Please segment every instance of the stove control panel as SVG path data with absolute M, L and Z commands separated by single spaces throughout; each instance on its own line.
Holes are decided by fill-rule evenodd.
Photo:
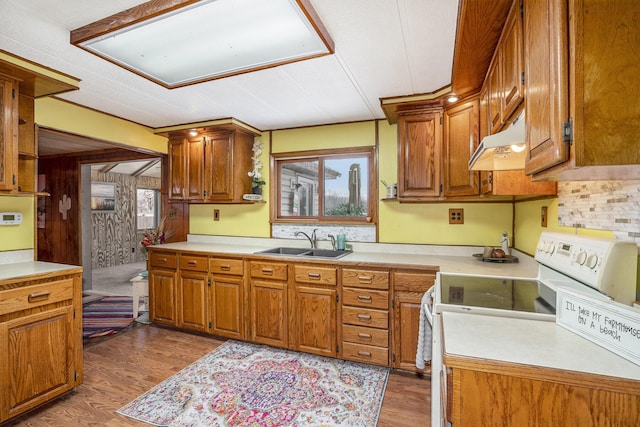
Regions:
M 635 299 L 638 248 L 635 242 L 600 239 L 590 237 L 548 232 L 543 232 L 537 245 L 535 258 L 538 262 L 575 279 L 602 292 L 619 302 L 631 305 Z

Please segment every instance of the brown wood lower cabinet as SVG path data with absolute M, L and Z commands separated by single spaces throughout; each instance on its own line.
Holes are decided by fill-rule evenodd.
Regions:
M 416 353 L 418 341 L 420 314 L 421 300 L 425 292 L 434 285 L 436 275 L 435 271 L 420 272 L 416 271 L 393 271 L 394 297 L 394 319 L 393 367 L 406 370 L 416 371 Z
M 251 341 L 286 348 L 289 342 L 288 329 L 288 266 L 284 263 L 250 261 L 250 304 Z
M 206 255 L 186 253 L 181 253 L 179 257 L 178 304 L 178 326 L 182 328 L 205 333 L 208 329 L 208 285 L 209 281 L 208 272 L 208 259 Z
M 174 251 L 162 251 L 153 249 L 149 251 L 149 258 L 148 262 L 149 272 L 149 310 L 150 321 L 170 326 L 177 326 L 178 322 L 177 309 L 177 253 Z
M 461 361 L 465 368 L 454 367 L 447 370 L 447 420 L 455 426 L 640 426 L 640 394 L 637 387 L 622 379 L 585 374 L 580 374 L 531 366 L 522 366 L 517 372 L 501 373 L 500 363 L 471 367 L 467 361 Z M 444 363 L 458 364 L 450 359 Z
M 242 259 L 230 259 L 214 258 L 209 260 L 209 269 L 211 273 L 209 292 L 209 332 L 218 335 L 238 339 L 245 339 L 245 333 L 244 282 L 243 278 L 244 270 L 244 263 Z
M 76 268 L 74 274 L 52 274 L 42 278 L 35 278 L 0 281 L 0 423 L 21 414 L 66 392 L 81 384 L 83 379 L 82 350 L 82 318 L 81 314 L 82 296 L 81 268 Z
M 337 274 L 337 268 L 333 267 L 313 265 L 297 265 L 293 266 L 295 280 L 289 306 L 291 323 L 290 328 L 291 349 L 327 356 L 336 356 L 336 350 Z

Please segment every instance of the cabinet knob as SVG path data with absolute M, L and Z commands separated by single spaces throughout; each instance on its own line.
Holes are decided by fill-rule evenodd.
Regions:
M 366 302 L 370 302 L 372 301 L 372 297 L 367 295 L 358 295 L 357 298 L 360 301 Z
M 362 357 L 371 358 L 371 353 L 366 351 L 358 351 L 358 355 Z
M 193 260 L 189 260 L 188 263 L 189 266 L 195 266 L 197 265 L 197 261 Z
M 311 271 L 308 275 L 309 279 L 318 280 L 321 278 L 321 274 L 319 273 L 312 273 Z
M 358 314 L 358 319 L 363 320 L 369 321 L 371 320 L 371 316 L 370 315 L 362 314 Z
M 359 276 L 358 277 L 359 282 L 363 283 L 367 283 L 368 284 L 372 283 L 372 276 L 361 276 L 363 275 Z
M 358 333 L 358 337 L 362 339 L 370 340 L 373 337 L 369 334 L 363 333 Z
M 220 269 L 224 271 L 229 271 L 231 269 L 230 265 L 222 265 L 221 264 Z

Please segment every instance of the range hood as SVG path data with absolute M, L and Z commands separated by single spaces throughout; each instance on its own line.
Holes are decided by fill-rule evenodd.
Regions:
M 471 157 L 469 164 L 469 170 L 517 170 L 524 169 L 526 155 L 524 110 L 506 130 L 500 132 L 483 138 L 481 143 Z

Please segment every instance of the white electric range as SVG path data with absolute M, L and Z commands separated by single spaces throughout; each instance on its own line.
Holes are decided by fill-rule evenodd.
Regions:
M 431 291 L 433 297 L 431 307 L 425 307 L 426 314 L 432 326 L 431 395 L 432 409 L 432 427 L 445 426 L 444 411 L 441 396 L 446 396 L 446 371 L 442 362 L 442 312 L 451 311 L 472 314 L 533 319 L 543 321 L 555 321 L 556 291 L 561 286 L 630 305 L 635 301 L 638 248 L 635 242 L 615 241 L 559 233 L 543 232 L 536 249 L 535 259 L 539 265 L 537 279 L 438 273 L 435 284 Z

